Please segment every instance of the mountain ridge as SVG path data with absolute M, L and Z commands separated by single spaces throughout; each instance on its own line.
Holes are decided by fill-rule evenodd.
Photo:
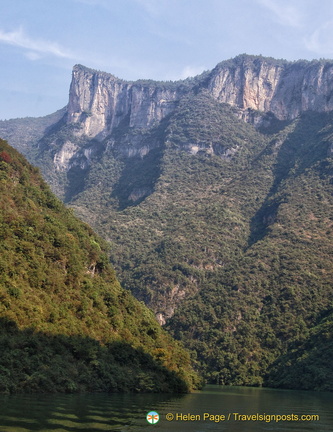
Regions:
M 333 87 L 332 83 L 333 69 L 333 62 L 329 60 L 298 61 L 292 62 L 265 57 L 247 55 L 243 54 L 231 59 L 220 62 L 215 68 L 193 78 L 171 82 L 161 82 L 150 80 L 124 81 L 111 74 L 91 69 L 81 65 L 74 65 L 69 95 L 69 103 L 62 113 L 63 117 L 53 124 L 56 129 L 64 129 L 68 139 L 58 140 L 53 147 L 53 163 L 55 171 L 68 171 L 73 167 L 89 168 L 90 157 L 94 152 L 94 145 L 82 147 L 82 143 L 91 140 L 100 142 L 106 147 L 115 145 L 115 135 L 124 128 L 136 132 L 128 135 L 127 144 L 122 146 L 122 151 L 130 157 L 137 155 L 143 156 L 150 150 L 140 137 L 174 112 L 184 96 L 204 91 L 219 103 L 225 103 L 232 107 L 236 116 L 260 129 L 286 121 L 291 121 L 305 111 L 327 112 L 333 108 Z M 43 144 L 37 142 L 45 135 L 52 136 L 45 130 L 29 140 L 30 149 L 14 136 L 8 123 L 0 121 L 0 130 L 4 138 L 9 140 L 21 151 L 29 157 L 28 152 L 34 147 L 36 152 Z M 31 155 L 31 161 L 35 158 L 41 156 Z M 19 130 L 18 126 L 13 126 L 13 130 Z
M 289 62 L 260 57 L 243 55 L 218 65 L 215 70 L 187 82 L 158 84 L 149 81 L 129 83 L 85 68 L 76 70 L 72 83 L 72 104 L 60 121 L 30 148 L 30 160 L 39 165 L 52 188 L 80 217 L 91 224 L 112 245 L 110 257 L 123 286 L 152 309 L 160 323 L 191 349 L 194 363 L 209 381 L 241 385 L 280 385 L 276 371 L 283 363 L 283 356 L 293 352 L 301 358 L 295 346 L 312 349 L 312 330 L 318 326 L 332 308 L 332 178 L 333 123 L 331 101 L 332 61 Z M 296 375 L 292 369 L 283 381 L 283 386 L 295 386 Z
M 242 55 L 234 59 L 221 62 L 211 71 L 195 78 L 197 85 L 205 87 L 216 100 L 236 107 L 243 111 L 242 116 L 245 120 L 249 120 L 246 110 L 252 110 L 272 113 L 280 120 L 291 120 L 301 113 L 308 110 L 319 111 L 328 111 L 332 109 L 333 103 L 330 95 L 333 89 L 330 83 L 333 72 L 333 63 L 329 61 L 296 62 L 278 61 L 270 58 Z M 130 114 L 129 127 L 150 127 L 153 120 L 161 121 L 175 106 L 175 102 L 186 93 L 185 81 L 176 81 L 168 85 L 150 80 L 143 86 L 140 81 L 126 82 L 104 72 L 97 72 L 83 67 L 74 66 L 69 100 L 68 123 L 76 123 L 79 119 L 84 125 L 84 133 L 88 136 L 104 136 L 112 132 L 113 125 L 118 125 L 126 115 Z M 90 124 L 89 119 L 82 118 L 83 113 L 91 113 L 96 123 Z M 83 95 L 80 100 L 73 101 L 78 94 Z M 192 91 L 194 86 L 189 80 L 189 86 Z M 100 107 L 104 107 L 106 111 L 100 112 Z M 174 91 L 167 91 L 171 86 Z M 115 115 L 121 118 L 115 120 Z

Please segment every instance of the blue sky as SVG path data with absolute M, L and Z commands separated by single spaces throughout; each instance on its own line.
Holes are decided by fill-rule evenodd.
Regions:
M 0 0 L 0 119 L 47 115 L 66 105 L 73 64 L 80 63 L 92 68 L 107 71 L 121 78 L 131 80 L 146 78 L 161 80 L 176 80 L 199 74 L 204 70 L 212 69 L 219 62 L 243 53 L 256 54 L 289 60 L 323 58 L 333 58 L 333 0 L 73 0 Z

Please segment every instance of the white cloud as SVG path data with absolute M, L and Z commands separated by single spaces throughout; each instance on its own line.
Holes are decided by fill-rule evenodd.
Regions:
M 37 53 L 32 51 L 29 51 L 25 53 L 25 55 L 28 59 L 33 61 L 37 60 L 41 58 L 41 55 Z
M 55 42 L 39 39 L 33 39 L 27 35 L 25 33 L 22 28 L 20 28 L 11 32 L 6 32 L 0 29 L 0 42 L 10 45 L 15 46 L 29 50 L 26 55 L 29 59 L 36 60 L 38 55 L 42 54 L 51 55 L 64 58 L 73 58 L 73 55 L 66 50 Z
M 303 15 L 300 9 L 296 7 L 294 2 L 294 5 L 290 4 L 290 1 L 282 0 L 277 1 L 275 0 L 257 0 L 257 2 L 266 8 L 272 13 L 279 23 L 283 25 L 297 28 L 302 27 Z
M 328 21 L 315 30 L 309 37 L 305 39 L 305 44 L 307 49 L 319 55 L 326 56 L 333 56 L 333 47 L 331 42 L 333 38 L 333 21 Z

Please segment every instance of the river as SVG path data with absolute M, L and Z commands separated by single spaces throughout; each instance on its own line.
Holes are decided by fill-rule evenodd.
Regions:
M 279 390 L 255 388 L 206 386 L 203 391 L 186 395 L 146 394 L 93 394 L 71 395 L 20 395 L 0 396 L 0 432 L 26 432 L 30 431 L 51 432 L 107 431 L 124 432 L 155 431 L 164 432 L 176 432 L 191 431 L 195 432 L 216 431 L 241 432 L 283 432 L 333 431 L 333 393 Z M 145 417 L 151 411 L 157 412 L 159 417 L 148 418 L 156 424 L 150 424 Z

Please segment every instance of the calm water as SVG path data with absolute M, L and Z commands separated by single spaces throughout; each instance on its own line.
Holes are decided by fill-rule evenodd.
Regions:
M 70 432 L 87 431 L 91 432 L 104 431 L 130 432 L 143 431 L 169 431 L 173 432 L 194 431 L 200 432 L 211 431 L 246 432 L 274 431 L 298 431 L 302 432 L 315 431 L 333 431 L 333 394 L 251 388 L 207 386 L 203 391 L 183 396 L 169 395 L 117 395 L 101 394 L 52 396 L 48 395 L 0 396 L 0 432 L 23 432 L 32 431 L 55 432 L 66 431 Z M 153 410 L 159 412 L 160 420 L 157 424 L 151 425 L 146 420 L 146 413 Z M 319 416 L 319 420 L 315 419 L 302 421 L 290 420 L 292 415 L 300 419 L 302 415 L 311 416 Z M 279 422 L 268 415 L 281 415 Z M 174 420 L 169 422 L 166 418 L 168 416 L 174 415 Z M 204 414 L 213 416 L 204 419 Z M 250 419 L 246 415 L 255 417 Z M 189 414 L 193 416 L 190 421 Z M 258 415 L 262 416 L 260 421 Z

